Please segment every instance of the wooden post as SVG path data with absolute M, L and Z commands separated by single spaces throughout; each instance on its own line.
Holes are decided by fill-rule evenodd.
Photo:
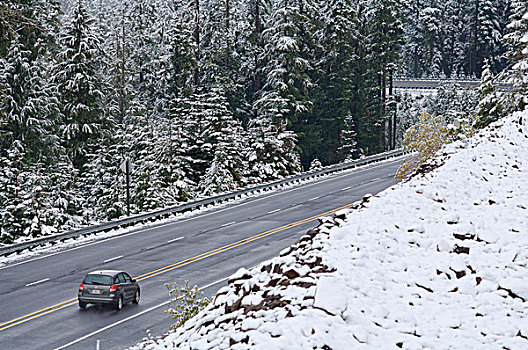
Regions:
M 128 159 L 126 159 L 126 174 L 127 200 L 127 216 L 130 216 L 130 160 Z
M 194 85 L 195 91 L 198 89 L 200 81 L 199 61 L 200 59 L 200 7 L 199 0 L 195 0 L 195 21 L 194 36 L 196 48 L 195 55 L 196 62 L 196 66 L 194 70 Z
M 392 132 L 392 138 L 390 141 L 391 146 L 391 150 L 395 149 L 396 143 L 396 137 L 397 117 L 397 108 L 394 108 L 393 114 L 392 117 L 392 128 L 391 126 Z M 389 79 L 390 79 L 389 84 L 389 94 L 390 96 L 394 96 L 393 76 L 393 72 L 391 68 Z M 391 99 L 395 102 L 395 98 Z

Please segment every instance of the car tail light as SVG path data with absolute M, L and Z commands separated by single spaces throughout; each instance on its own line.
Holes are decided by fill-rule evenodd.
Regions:
M 83 291 L 83 283 L 81 283 L 79 287 L 79 291 Z
M 115 292 L 117 288 L 117 286 L 118 285 L 115 284 L 111 285 L 109 291 L 111 292 Z

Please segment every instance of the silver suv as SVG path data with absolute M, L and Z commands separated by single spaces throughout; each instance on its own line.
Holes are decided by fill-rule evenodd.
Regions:
M 104 304 L 114 306 L 116 310 L 120 310 L 126 302 L 132 301 L 134 304 L 138 304 L 140 299 L 140 288 L 135 279 L 131 278 L 129 274 L 123 271 L 109 270 L 103 270 L 101 271 L 94 271 L 87 274 L 79 287 L 78 295 L 79 307 L 84 310 L 88 304 Z

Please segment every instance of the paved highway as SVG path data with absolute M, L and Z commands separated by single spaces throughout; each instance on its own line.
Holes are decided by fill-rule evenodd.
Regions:
M 401 161 L 397 159 L 385 163 L 375 164 L 327 177 L 319 181 L 245 200 L 231 205 L 186 219 L 135 231 L 119 236 L 102 240 L 55 254 L 45 255 L 0 268 L 0 349 L 94 349 L 98 339 L 102 349 L 123 349 L 135 344 L 143 338 L 149 329 L 156 336 L 169 330 L 171 319 L 164 314 L 169 298 L 164 283 L 175 282 L 181 284 L 186 280 L 201 287 L 206 295 L 211 295 L 226 283 L 226 278 L 241 267 L 249 268 L 275 256 L 283 249 L 295 242 L 307 230 L 316 225 L 317 217 L 327 215 L 360 199 L 367 193 L 377 193 L 395 183 L 393 176 Z M 76 297 L 78 286 L 86 273 L 98 269 L 124 269 L 139 280 L 142 292 L 140 305 L 127 304 L 120 312 L 90 305 L 85 311 L 78 308 Z

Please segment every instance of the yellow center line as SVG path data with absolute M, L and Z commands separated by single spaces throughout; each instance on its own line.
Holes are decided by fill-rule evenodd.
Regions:
M 46 311 L 75 300 L 77 300 L 77 298 L 73 298 L 71 299 L 60 303 L 40 310 L 23 316 L 17 318 L 0 324 L 0 328 L 1 327 L 10 323 L 15 322 L 24 318 L 29 317 L 38 313 Z M 4 330 L 2 329 L 4 328 L 0 329 L 0 330 Z
M 301 220 L 278 227 L 240 240 L 198 255 L 154 270 L 136 277 L 137 281 L 141 281 L 173 270 L 207 258 L 230 250 L 271 235 L 315 220 L 323 216 L 330 215 L 342 209 L 350 207 L 354 203 L 351 203 L 335 209 Z M 62 302 L 20 317 L 14 319 L 0 324 L 0 331 L 1 331 L 43 316 L 70 306 L 77 304 L 77 298 L 73 298 Z
M 77 298 L 74 298 L 72 302 L 66 304 L 56 308 L 54 308 L 45 312 L 39 314 L 11 324 L 7 326 L 0 328 L 0 331 L 7 329 L 12 327 L 29 321 L 33 319 L 41 317 L 45 315 L 59 310 L 73 305 L 77 304 Z

